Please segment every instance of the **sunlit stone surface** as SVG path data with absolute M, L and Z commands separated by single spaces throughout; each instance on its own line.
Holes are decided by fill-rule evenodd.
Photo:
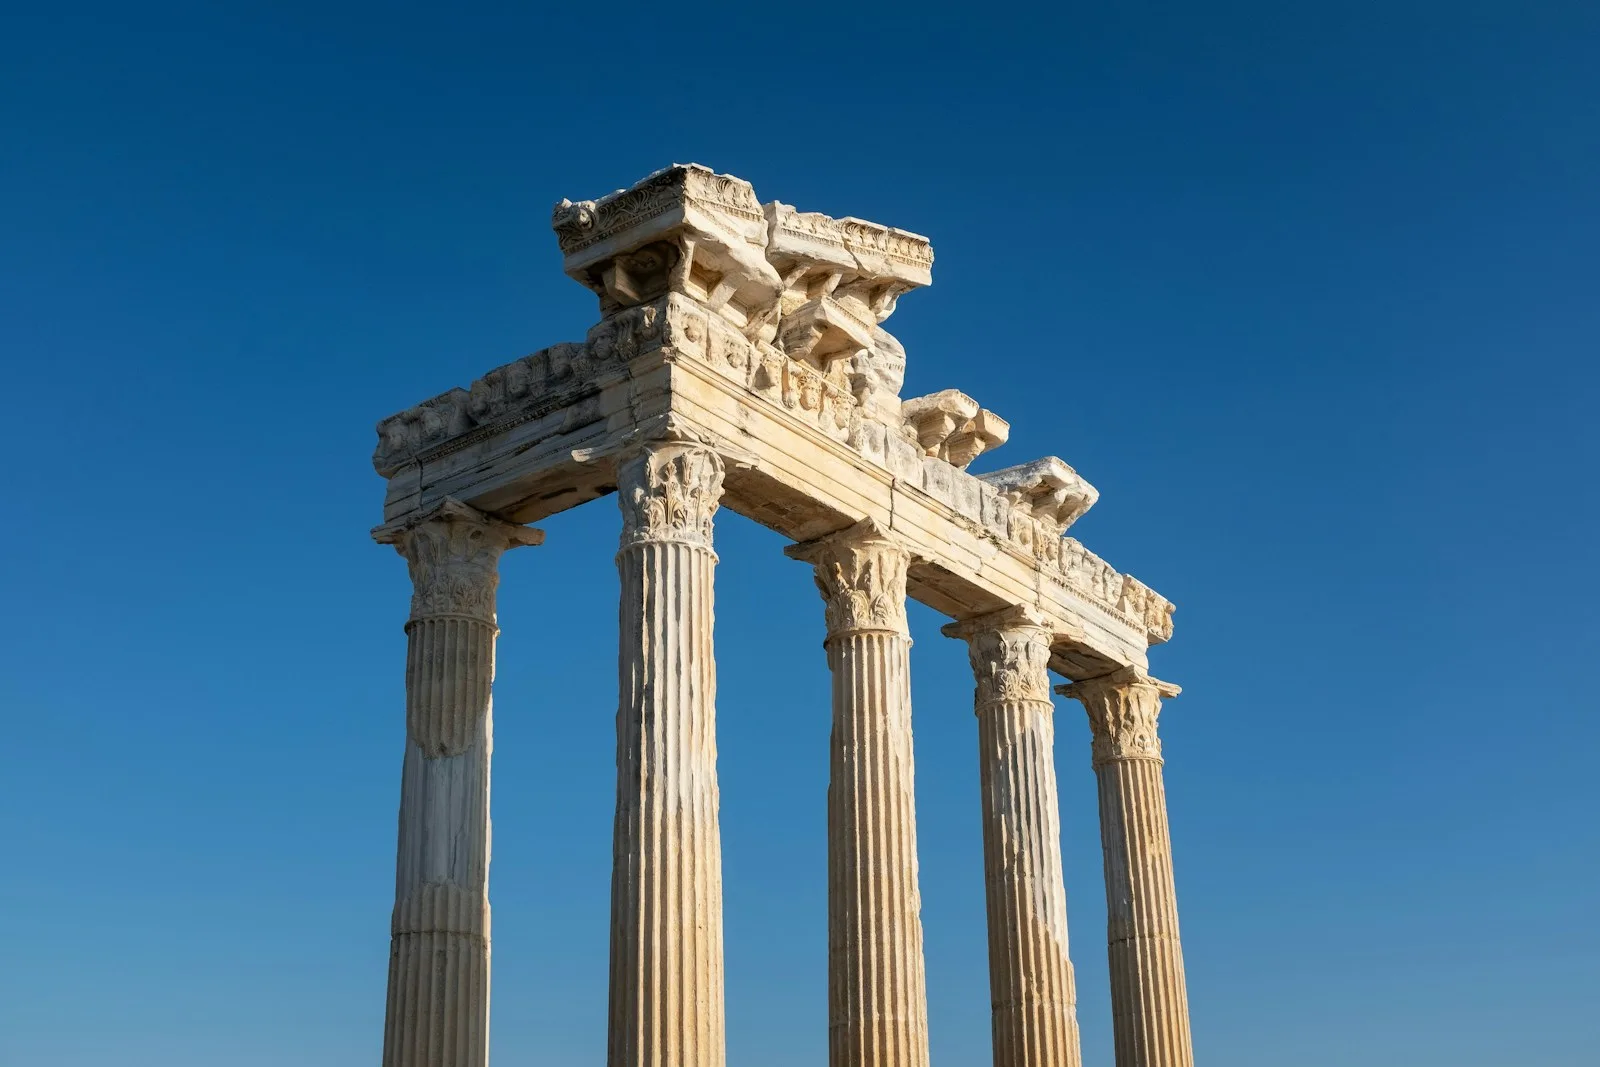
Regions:
M 396 903 L 384 1067 L 455 1067 L 488 1062 L 488 794 L 496 561 L 505 549 L 541 540 L 526 524 L 616 491 L 621 501 L 618 777 L 612 906 L 608 1067 L 724 1067 L 725 1031 L 713 648 L 713 514 L 724 506 L 800 542 L 790 553 L 811 564 L 825 603 L 824 645 L 834 682 L 829 824 L 829 1067 L 927 1067 L 929 1052 L 917 863 L 906 597 L 948 614 L 972 653 L 979 729 L 995 1056 L 999 1067 L 1079 1067 L 1074 982 L 1068 947 L 1048 670 L 1066 677 L 1089 711 L 1101 797 L 1118 1067 L 1188 1067 L 1192 1062 L 1155 719 L 1160 697 L 1177 691 L 1148 676 L 1148 649 L 1171 638 L 1173 605 L 1140 581 L 1116 570 L 1065 531 L 1097 501 L 1099 492 L 1063 460 L 1049 456 L 998 469 L 986 456 L 1009 440 L 1011 424 L 959 388 L 902 398 L 907 352 L 885 325 L 906 293 L 931 283 L 930 241 L 900 228 L 760 201 L 748 182 L 695 165 L 675 165 L 600 199 L 558 203 L 552 220 L 566 273 L 596 294 L 600 318 L 582 341 L 555 344 L 379 422 L 374 465 L 388 485 L 379 537 L 406 555 L 414 577 Z

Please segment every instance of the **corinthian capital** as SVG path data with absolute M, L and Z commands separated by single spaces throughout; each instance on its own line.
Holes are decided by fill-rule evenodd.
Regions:
M 967 640 L 976 686 L 976 709 L 980 715 L 987 707 L 1001 702 L 1032 701 L 1051 703 L 1048 667 L 1052 634 L 1043 615 L 1035 609 L 1022 606 L 946 625 L 941 631 L 945 636 Z
M 816 583 L 824 601 L 827 632 L 830 637 L 861 631 L 908 633 L 905 603 L 910 552 L 875 521 L 868 519 L 840 532 L 818 540 L 788 547 L 785 554 L 814 565 Z
M 1104 676 L 1057 687 L 1056 692 L 1080 700 L 1086 708 L 1093 733 L 1093 762 L 1096 767 L 1113 760 L 1130 759 L 1161 759 L 1161 747 L 1156 728 L 1163 698 L 1176 697 L 1182 691 L 1178 686 L 1155 679 L 1142 669 L 1129 666 Z
M 491 517 L 453 499 L 448 499 L 427 513 L 373 529 L 372 535 L 380 544 L 391 544 L 407 561 L 413 584 L 411 619 L 452 615 L 468 617 L 494 626 L 499 557 L 509 548 L 543 543 L 544 532 Z
M 622 547 L 653 541 L 687 543 L 711 549 L 713 542 L 713 518 L 721 503 L 725 464 L 718 454 L 702 444 L 688 442 L 659 442 L 642 446 L 618 462 L 618 487 L 623 518 Z

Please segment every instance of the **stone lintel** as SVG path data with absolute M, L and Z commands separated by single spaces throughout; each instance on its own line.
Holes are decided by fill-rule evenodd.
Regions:
M 1065 464 L 1052 458 L 978 478 L 963 469 L 972 458 L 1006 440 L 1007 422 L 956 390 L 902 402 L 905 350 L 880 327 L 899 292 L 926 282 L 933 252 L 925 239 L 891 227 L 759 203 L 747 182 L 694 165 L 670 167 L 606 198 L 558 205 L 553 221 L 568 270 L 602 294 L 602 318 L 581 343 L 560 343 L 381 421 L 374 466 L 389 482 L 386 523 L 401 522 L 450 498 L 510 522 L 530 522 L 615 491 L 618 455 L 674 425 L 726 457 L 726 506 L 801 542 L 868 520 L 878 521 L 911 551 L 909 595 L 960 620 L 1019 605 L 1035 605 L 1053 621 L 1053 667 L 1070 678 L 1091 678 L 1146 662 L 1146 647 L 1171 637 L 1173 605 L 1141 582 L 1117 571 L 1062 529 L 1091 503 L 1095 491 Z
M 924 457 L 916 444 L 851 415 L 849 395 L 807 387 L 809 369 L 774 352 L 778 378 L 763 379 L 748 364 L 760 351 L 713 319 L 700 318 L 665 329 L 659 321 L 680 308 L 674 298 L 608 319 L 579 354 L 563 353 L 559 374 L 541 366 L 551 350 L 519 362 L 528 376 L 548 378 L 559 402 L 506 389 L 520 379 L 501 368 L 460 394 L 481 396 L 479 423 L 457 436 L 422 437 L 393 459 L 386 516 L 392 524 L 451 497 L 514 522 L 532 522 L 615 490 L 615 458 L 634 441 L 674 432 L 693 432 L 729 459 L 724 505 L 798 541 L 812 540 L 870 516 L 897 533 L 916 555 L 908 576 L 909 596 L 960 620 L 1020 604 L 1037 604 L 1055 621 L 1052 668 L 1070 678 L 1091 677 L 1145 661 L 1145 620 L 1123 602 L 1127 580 L 1069 538 L 1057 557 L 1049 525 L 1010 505 L 992 486 L 936 458 Z M 415 435 L 421 423 L 409 412 L 384 422 L 404 422 Z M 730 379 L 730 374 L 751 375 L 757 389 Z

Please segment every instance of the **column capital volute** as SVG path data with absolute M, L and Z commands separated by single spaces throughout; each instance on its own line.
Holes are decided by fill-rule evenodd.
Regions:
M 679 543 L 713 551 L 713 517 L 720 507 L 727 464 L 719 450 L 697 438 L 680 435 L 638 441 L 616 456 L 616 475 L 623 522 L 621 544 L 622 548 L 647 543 Z
M 975 711 L 981 716 L 987 709 L 1002 704 L 1027 701 L 1050 707 L 1049 659 L 1052 628 L 1045 614 L 1035 607 L 1022 605 L 947 624 L 940 630 L 946 637 L 966 640 L 975 681 Z
M 1093 734 L 1093 763 L 1097 767 L 1116 760 L 1139 759 L 1161 760 L 1161 746 L 1156 729 L 1162 700 L 1178 696 L 1181 687 L 1154 678 L 1143 668 L 1129 665 L 1105 675 L 1057 686 L 1056 692 L 1079 700 L 1085 706 Z
M 785 552 L 791 558 L 813 564 L 817 586 L 825 604 L 827 629 L 829 638 L 860 632 L 889 632 L 906 635 L 909 629 L 906 613 L 907 572 L 914 554 L 902 540 L 874 518 L 867 518 L 841 531 L 807 542 L 786 547 Z
M 499 557 L 510 548 L 543 544 L 545 534 L 541 530 L 512 523 L 487 514 L 449 497 L 433 508 L 375 528 L 371 534 L 378 543 L 391 545 L 406 559 L 413 584 L 411 619 L 457 616 L 494 626 Z

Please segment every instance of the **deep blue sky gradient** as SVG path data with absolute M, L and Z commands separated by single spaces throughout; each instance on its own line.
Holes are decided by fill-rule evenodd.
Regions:
M 909 350 L 907 395 L 959 386 L 1013 422 L 996 465 L 1061 454 L 1103 491 L 1077 534 L 1178 603 L 1177 636 L 1152 665 L 1187 690 L 1163 719 L 1198 1060 L 1227 1067 L 1593 1067 L 1600 1030 L 1596 532 L 1600 326 L 1600 7 L 1588 2 L 1038 6 L 929 14 L 912 7 L 308 4 L 5 5 L 0 14 L 0 373 L 7 401 L 0 542 L 0 842 L 0 1064 L 22 1067 L 344 1067 L 378 1060 L 402 735 L 404 564 L 367 540 L 383 491 L 368 463 L 376 420 L 538 347 L 583 336 L 595 301 L 561 274 L 547 210 L 560 196 L 595 197 L 673 161 L 698 161 L 752 180 L 760 197 L 900 225 L 934 239 L 936 286 L 905 298 L 891 325 Z M 548 545 L 511 554 L 503 567 L 495 780 L 495 1062 L 564 1065 L 602 1062 L 615 698 L 615 508 L 606 500 L 547 521 Z M 719 522 L 718 626 L 730 1061 L 760 1067 L 815 1067 L 825 1059 L 824 820 L 828 703 L 819 600 L 775 535 L 726 512 Z M 922 870 L 934 1060 L 949 1067 L 988 1062 L 988 1011 L 975 745 L 966 655 L 915 607 L 913 663 Z M 1098 835 L 1083 715 L 1063 702 L 1058 726 L 1065 854 L 1086 1063 L 1110 1064 Z

